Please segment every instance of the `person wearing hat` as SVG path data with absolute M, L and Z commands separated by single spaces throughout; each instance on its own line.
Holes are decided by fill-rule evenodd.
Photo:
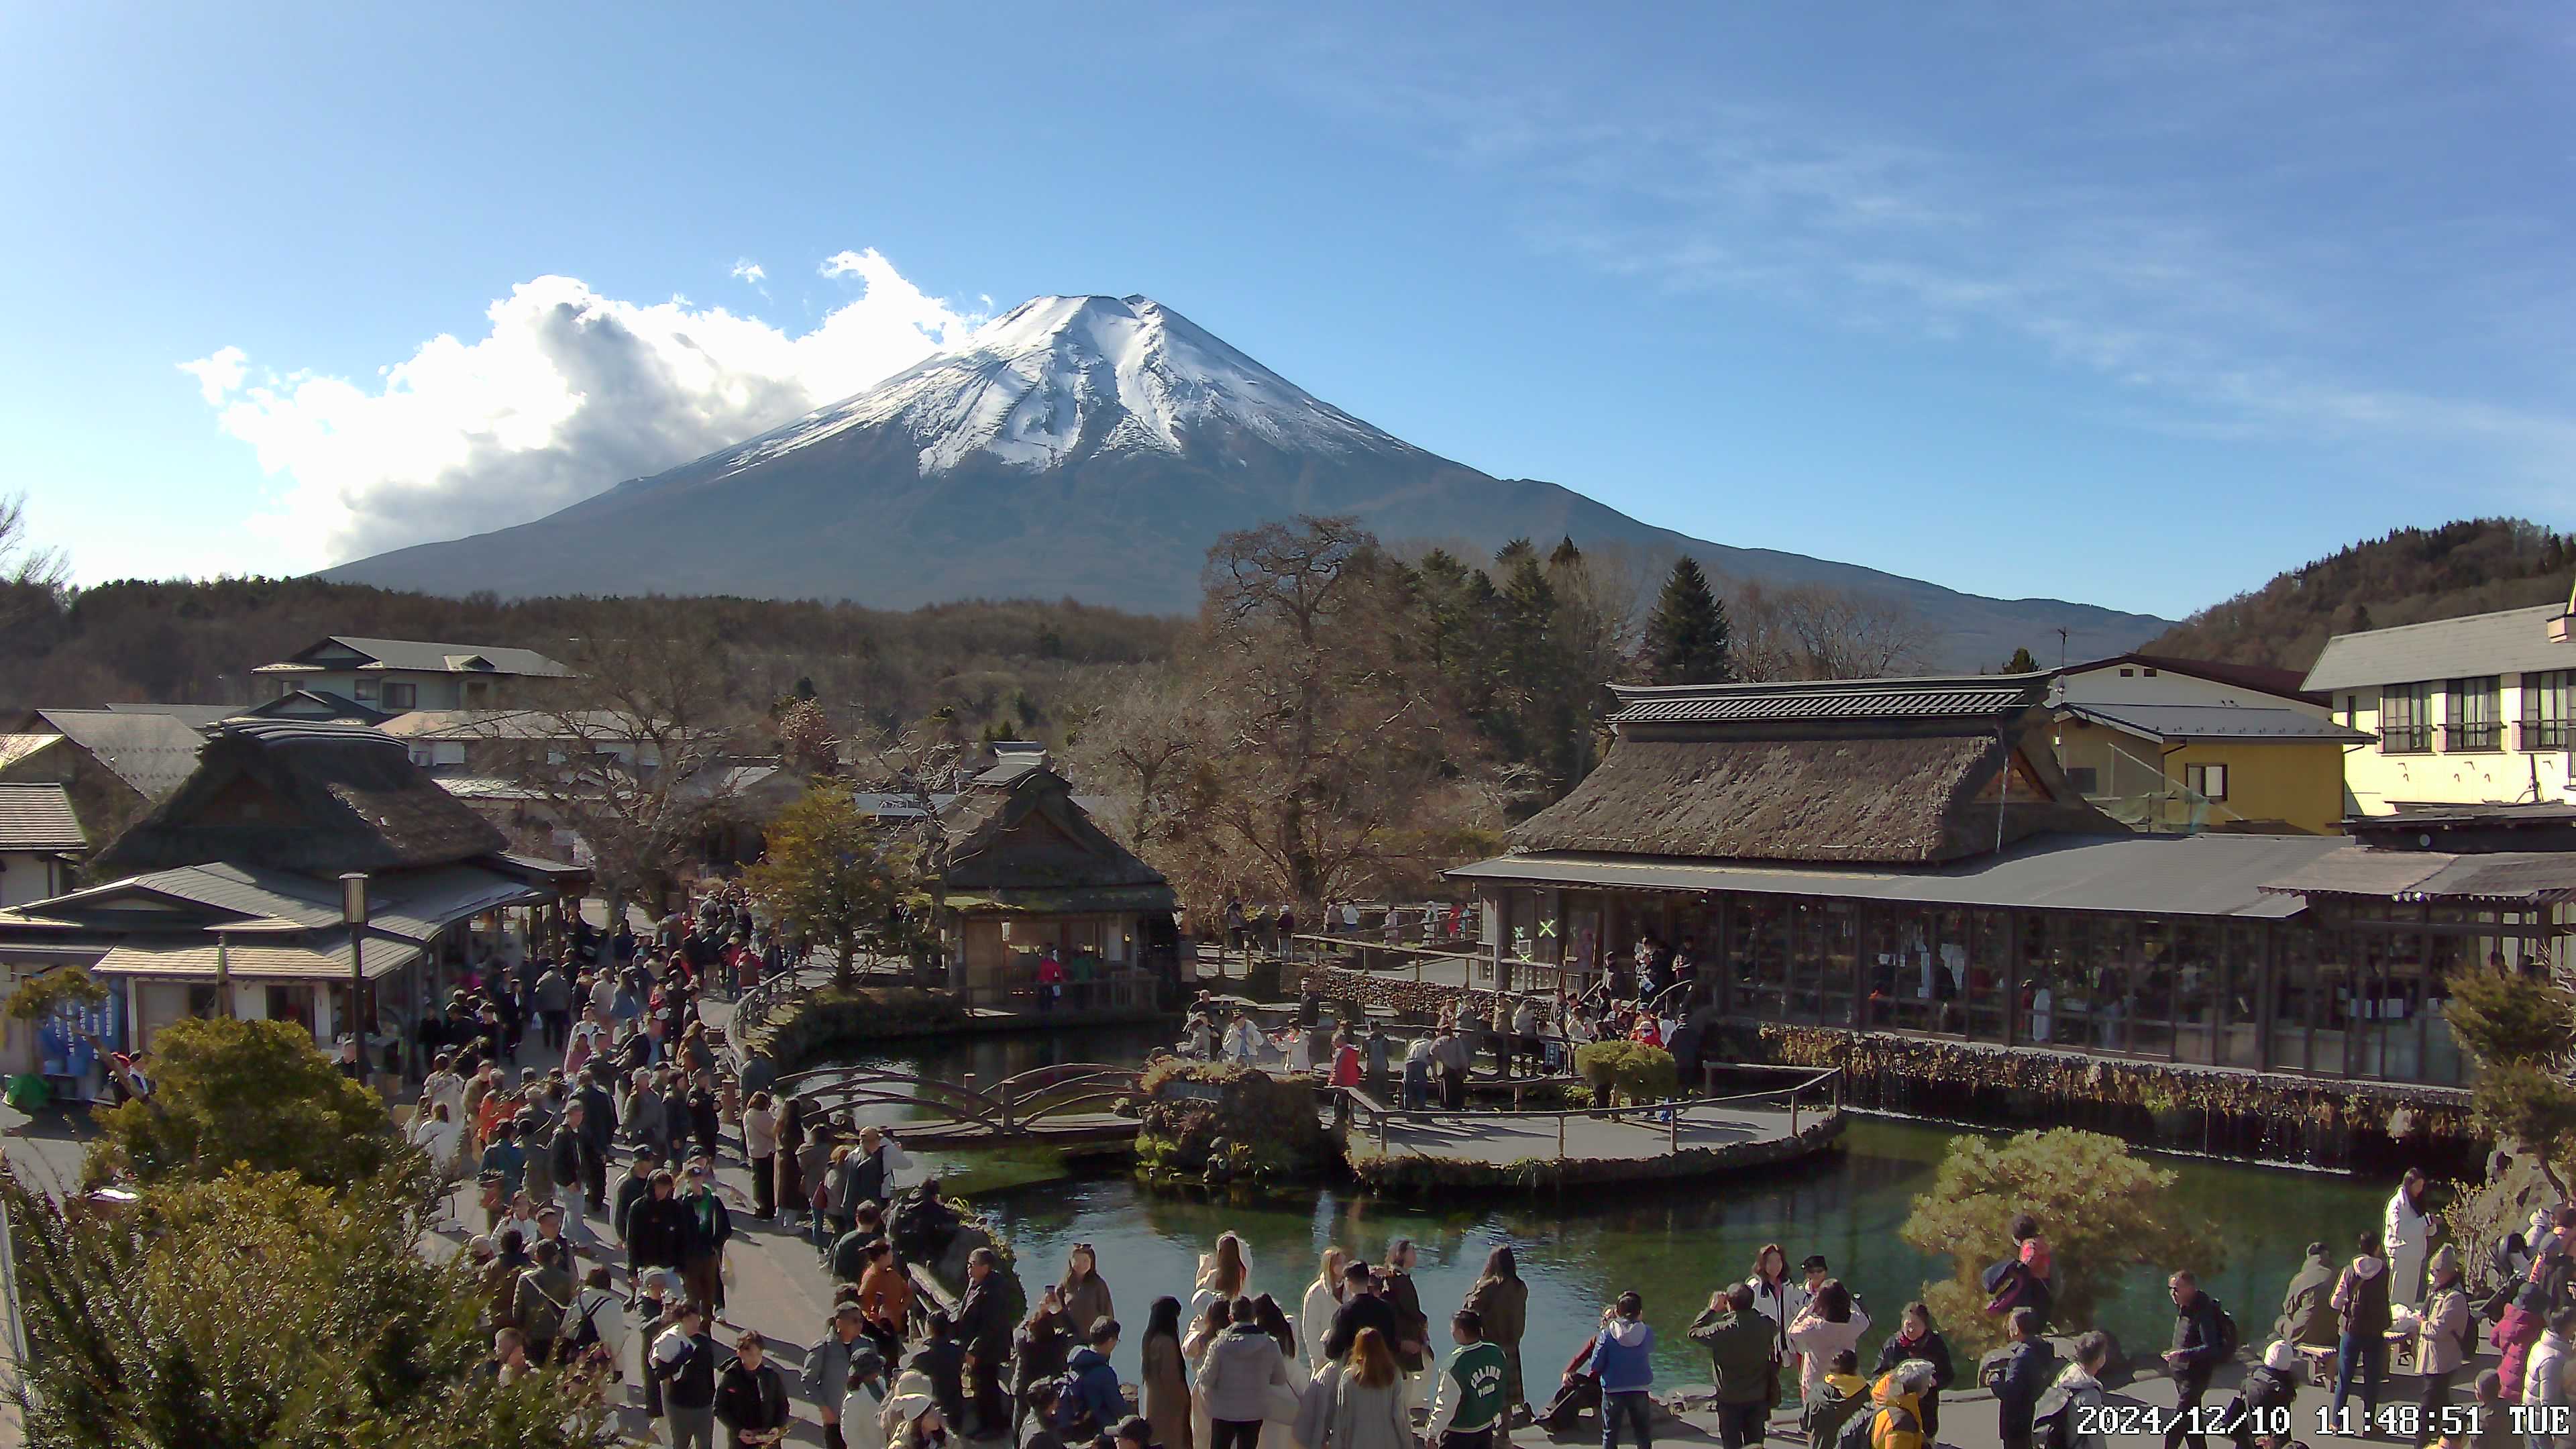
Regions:
M 871 1342 L 863 1342 L 853 1347 L 838 1409 L 838 1426 L 846 1449 L 883 1449 L 884 1433 L 880 1419 L 889 1392 L 884 1373 L 884 1359 Z
M 929 1379 L 918 1371 L 905 1371 L 896 1381 L 893 1394 L 886 1401 L 880 1418 L 884 1449 L 928 1449 L 946 1440 L 946 1423 Z
M 2460 1368 L 2475 1353 L 2475 1320 L 2462 1285 L 2462 1272 L 2456 1247 L 2446 1244 L 2434 1251 L 2426 1264 L 2427 1288 L 2418 1331 L 2416 1371 L 2423 1379 L 2415 1444 L 2420 1448 L 2435 1436 L 2438 1412 L 2450 1402 L 2452 1387 Z
M 2289 1412 L 2307 1373 L 2295 1341 L 2277 1337 L 2267 1346 L 2259 1363 L 2247 1373 L 2234 1399 L 2221 1417 L 2232 1426 L 2231 1436 L 2240 1449 L 2251 1444 L 2259 1431 Z
M 807 1353 L 802 1378 L 804 1393 L 818 1408 L 826 1449 L 847 1449 L 840 1422 L 839 1399 L 845 1393 L 855 1355 L 864 1350 L 873 1360 L 879 1356 L 865 1337 L 865 1318 L 854 1300 L 838 1305 L 822 1341 Z

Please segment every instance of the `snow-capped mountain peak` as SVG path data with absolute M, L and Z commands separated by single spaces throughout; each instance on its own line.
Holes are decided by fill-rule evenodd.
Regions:
M 1316 398 L 1168 308 L 1143 296 L 1044 296 L 1021 304 L 877 386 L 743 445 L 726 461 L 726 473 L 749 467 L 858 427 L 900 428 L 917 447 L 921 474 L 949 471 L 979 452 L 1032 471 L 1053 466 L 1080 453 L 1151 449 L 1181 455 L 1195 441 L 1222 448 L 1233 431 L 1287 450 L 1408 450 L 1407 445 Z

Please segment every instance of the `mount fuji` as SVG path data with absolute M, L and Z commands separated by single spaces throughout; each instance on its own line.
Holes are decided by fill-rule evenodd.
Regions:
M 512 528 L 380 554 L 325 570 L 324 578 L 442 594 L 709 594 L 836 599 L 895 609 L 975 597 L 1063 597 L 1146 612 L 1194 611 L 1204 552 L 1220 533 L 1298 514 L 1354 514 L 1390 544 L 1420 538 L 1487 552 L 1516 537 L 1689 553 L 1723 578 L 1822 584 L 1886 596 L 1918 613 L 1937 631 L 1936 664 L 1985 668 L 2066 628 L 2070 658 L 2124 652 L 2165 629 L 2167 620 L 2054 600 L 1985 598 L 1870 569 L 1783 552 L 1718 545 L 1647 524 L 1551 482 L 1496 478 L 1424 451 L 1323 402 L 1165 306 L 1141 296 L 1033 298 L 881 384 L 759 436 Z

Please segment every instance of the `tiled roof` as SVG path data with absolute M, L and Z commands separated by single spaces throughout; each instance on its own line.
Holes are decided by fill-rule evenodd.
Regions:
M 1676 723 L 1872 719 L 1988 718 L 2028 708 L 2045 701 L 2050 676 L 2044 674 L 1934 677 L 1716 685 L 1611 686 L 1622 704 L 1612 723 Z
M 0 852 L 57 852 L 83 849 L 87 843 L 65 786 L 57 783 L 0 784 Z
M 2342 895 L 2395 900 L 2464 900 L 2507 901 L 2538 904 L 2576 900 L 2576 852 L 2505 852 L 2458 854 L 2434 851 L 2402 851 L 2347 844 L 2294 873 L 2267 882 L 2261 888 L 2267 892 L 2308 895 Z
M 2548 638 L 2549 621 L 2568 612 L 2563 605 L 2552 604 L 2335 636 L 2331 639 L 2304 681 L 2310 691 L 2327 691 L 2480 676 L 2576 668 L 2576 643 L 2559 643 Z

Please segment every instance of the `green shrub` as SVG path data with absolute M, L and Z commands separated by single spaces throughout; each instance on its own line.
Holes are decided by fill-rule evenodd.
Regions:
M 1631 1105 L 1670 1099 L 1678 1093 L 1678 1063 L 1667 1050 L 1627 1041 L 1608 1041 L 1584 1045 L 1576 1051 L 1576 1073 L 1593 1088 L 1614 1087 Z

